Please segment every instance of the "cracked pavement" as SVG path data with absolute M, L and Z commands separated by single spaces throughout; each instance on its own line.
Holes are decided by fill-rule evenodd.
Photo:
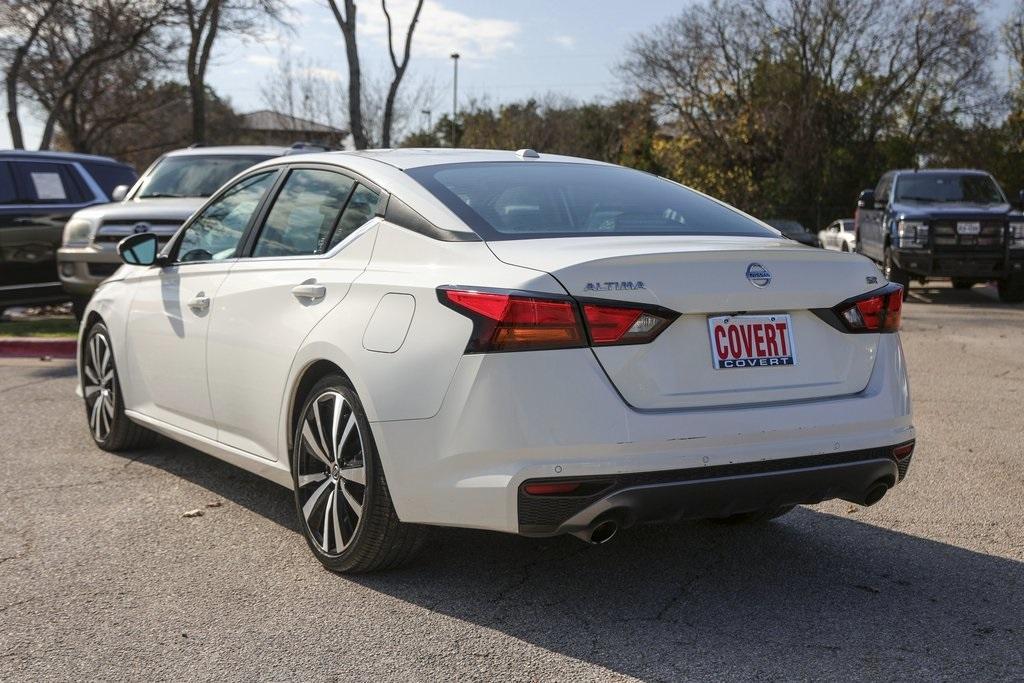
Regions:
M 438 529 L 423 559 L 407 569 L 371 576 L 340 577 L 320 569 L 297 532 L 288 491 L 168 440 L 153 450 L 121 456 L 100 452 L 90 442 L 71 367 L 64 362 L 0 361 L 0 680 L 449 680 L 918 679 L 1021 680 L 1024 672 L 1024 307 L 1000 306 L 989 288 L 960 293 L 944 287 L 916 288 L 905 311 L 905 341 L 920 439 L 908 480 L 872 509 L 835 502 L 800 509 L 774 522 L 749 528 L 698 523 L 626 530 L 607 546 L 588 548 L 572 537 L 536 540 L 476 531 Z M 199 508 L 203 516 L 183 519 L 182 513 Z

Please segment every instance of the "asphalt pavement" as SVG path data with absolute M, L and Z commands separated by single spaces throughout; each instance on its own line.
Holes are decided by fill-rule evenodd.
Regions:
M 905 310 L 903 335 L 915 405 L 918 446 L 907 481 L 871 509 L 835 502 L 799 509 L 778 521 L 750 528 L 697 523 L 625 530 L 606 546 L 590 547 L 571 537 L 537 540 L 477 531 L 439 529 L 421 561 L 400 571 L 357 577 L 336 576 L 319 567 L 298 532 L 289 491 L 168 440 L 152 450 L 124 455 L 106 454 L 92 446 L 67 361 L 5 360 L 0 368 L 0 680 L 673 680 L 694 679 L 937 680 L 1021 680 L 1024 671 L 1024 306 L 1000 305 L 989 287 L 960 292 L 944 287 L 915 288 Z

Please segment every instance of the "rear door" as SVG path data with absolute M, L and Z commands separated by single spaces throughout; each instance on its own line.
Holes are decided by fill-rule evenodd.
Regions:
M 683 314 L 650 344 L 595 347 L 595 354 L 626 402 L 639 409 L 676 409 L 812 399 L 852 394 L 865 389 L 873 367 L 878 336 L 843 334 L 820 320 L 811 309 L 829 308 L 850 297 L 879 287 L 877 270 L 868 261 L 835 252 L 790 246 L 783 240 L 761 237 L 619 237 L 494 241 L 488 244 L 501 261 L 550 272 L 575 297 L 656 304 Z M 793 362 L 770 366 L 717 362 L 713 323 L 727 317 L 728 323 L 761 326 L 772 316 L 787 329 L 778 336 L 779 350 L 788 350 Z M 760 342 L 748 337 L 743 343 L 756 345 Z
M 280 420 L 288 418 L 282 407 L 293 360 L 300 345 L 316 324 L 345 297 L 354 279 L 365 269 L 371 254 L 375 232 L 372 221 L 382 194 L 380 190 L 330 167 L 292 166 L 250 239 L 245 258 L 238 261 L 219 290 L 213 313 L 207 349 L 209 386 L 220 442 L 270 460 L 279 459 Z

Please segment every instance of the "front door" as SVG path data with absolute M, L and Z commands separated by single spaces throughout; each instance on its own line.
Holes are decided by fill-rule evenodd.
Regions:
M 266 192 L 276 177 L 275 170 L 252 175 L 242 179 L 222 193 L 193 219 L 174 242 L 171 252 L 171 265 L 149 268 L 130 278 L 135 291 L 127 327 L 128 371 L 132 373 L 131 391 L 125 395 L 126 407 L 204 437 L 216 439 L 216 430 L 207 383 L 206 341 L 215 301 L 225 279 L 236 261 L 241 240 Z

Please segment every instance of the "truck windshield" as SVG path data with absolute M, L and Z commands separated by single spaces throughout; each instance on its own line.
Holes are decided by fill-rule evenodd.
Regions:
M 171 156 L 163 158 L 148 175 L 135 199 L 174 197 L 206 197 L 211 195 L 228 180 L 253 165 L 272 157 L 268 155 L 233 155 L 207 156 L 190 154 L 179 156 Z
M 533 239 L 554 237 L 636 235 L 734 235 L 777 237 L 776 233 L 737 211 L 675 183 L 649 174 L 616 166 L 562 162 L 474 162 L 408 168 L 407 173 L 433 194 L 485 240 Z
M 969 203 L 982 204 L 998 204 L 1007 202 L 999 188 L 990 176 L 978 174 L 928 173 L 918 173 L 900 175 L 897 180 L 895 195 L 897 201 L 916 202 Z

